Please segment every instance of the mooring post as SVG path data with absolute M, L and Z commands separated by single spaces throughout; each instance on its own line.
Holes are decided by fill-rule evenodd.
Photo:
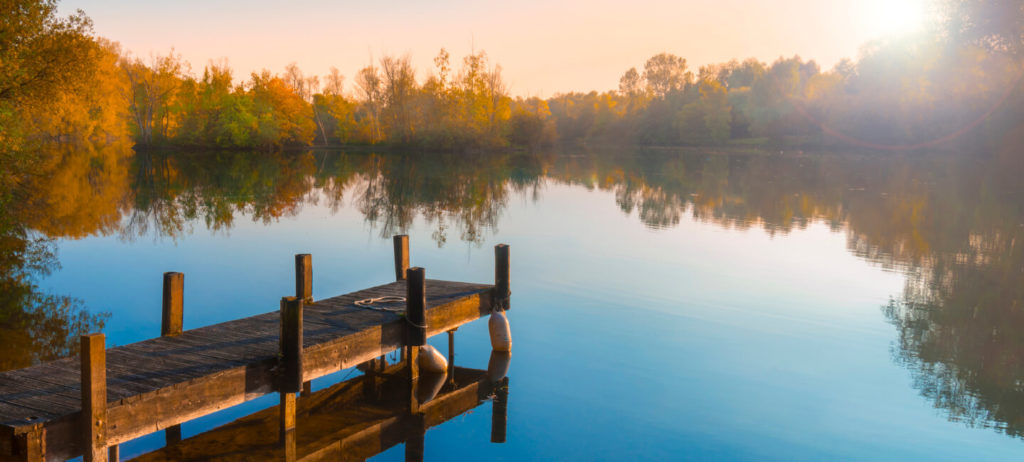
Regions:
M 295 254 L 295 269 L 296 297 L 300 299 L 305 304 L 313 303 L 312 290 L 312 259 L 311 254 Z M 302 385 L 302 396 L 308 396 L 311 392 L 311 382 L 304 382 Z
M 301 392 L 303 381 L 302 349 L 303 337 L 303 301 L 296 297 L 283 297 L 280 304 L 281 310 L 281 321 L 280 344 L 282 371 L 280 391 L 291 393 Z
M 163 292 L 161 336 L 172 336 L 181 334 L 183 330 L 183 281 L 184 277 L 183 273 L 175 272 L 165 272 L 163 275 Z
M 505 377 L 495 385 L 496 389 L 494 391 L 495 396 L 492 402 L 492 416 L 491 443 L 502 443 L 506 442 L 507 423 L 507 416 L 509 385 L 509 378 Z
M 285 447 L 287 456 L 289 446 L 294 448 L 294 431 L 296 424 L 296 402 L 295 393 L 301 391 L 303 382 L 302 352 L 303 332 L 302 323 L 303 300 L 296 297 L 283 297 L 280 303 L 280 335 L 281 373 L 279 386 L 280 400 L 280 441 Z
M 105 336 L 101 333 L 95 333 L 81 336 L 81 386 L 82 418 L 81 422 L 83 433 L 83 452 L 85 462 L 106 461 L 107 455 L 106 437 L 107 415 L 106 371 L 105 360 Z
M 180 335 L 183 330 L 183 273 L 177 272 L 164 272 L 163 277 L 163 292 L 161 336 L 173 336 Z M 181 430 L 180 425 L 174 425 L 165 429 L 165 445 L 169 446 L 181 441 Z
M 305 303 L 313 303 L 312 292 L 312 261 L 311 254 L 295 254 L 295 269 L 296 297 L 300 299 Z
M 409 268 L 410 261 L 409 254 L 409 240 L 408 235 L 397 235 L 393 237 L 394 251 L 394 258 L 396 278 L 397 281 L 405 280 L 407 277 L 406 273 Z
M 418 267 L 413 267 L 408 270 L 407 299 L 406 315 L 407 327 L 407 340 L 406 344 L 409 346 L 422 346 L 426 344 L 426 322 L 425 313 L 426 307 L 425 284 L 425 269 Z
M 407 289 L 407 304 L 405 316 L 406 324 L 406 335 L 405 358 L 409 375 L 409 385 L 410 396 L 409 409 L 412 414 L 418 412 L 418 401 L 416 397 L 416 386 L 419 376 L 418 357 L 419 347 L 426 344 L 426 323 L 425 312 L 426 308 L 425 285 L 425 269 L 418 267 L 408 268 L 407 274 L 408 278 Z
M 496 305 L 507 311 L 510 307 L 510 274 L 509 267 L 510 263 L 509 250 L 509 246 L 505 244 L 499 244 L 494 247 L 495 255 L 495 291 L 497 300 L 494 301 Z

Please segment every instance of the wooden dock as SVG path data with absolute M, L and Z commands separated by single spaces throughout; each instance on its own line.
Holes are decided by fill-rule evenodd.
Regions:
M 508 245 L 495 246 L 495 285 L 425 279 L 423 268 L 409 268 L 408 237 L 395 236 L 395 282 L 321 300 L 311 299 L 312 263 L 309 255 L 296 255 L 296 296 L 281 299 L 281 310 L 182 332 L 182 276 L 178 273 L 165 273 L 162 337 L 105 350 L 103 334 L 83 335 L 81 356 L 0 373 L 0 460 L 63 460 L 83 455 L 86 462 L 117 457 L 117 444 L 166 428 L 169 444 L 180 438 L 180 424 L 273 392 L 281 395 L 280 422 L 281 439 L 295 428 L 296 391 L 308 390 L 310 380 L 367 362 L 401 348 L 412 380 L 417 380 L 416 354 L 429 336 L 451 331 L 466 323 L 490 314 L 493 308 L 508 308 Z M 405 301 L 380 301 L 364 307 L 355 302 L 383 297 L 402 297 Z

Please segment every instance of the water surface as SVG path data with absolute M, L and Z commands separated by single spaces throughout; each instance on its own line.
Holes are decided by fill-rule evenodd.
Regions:
M 1024 253 L 1017 244 L 1024 235 L 1024 190 L 1017 166 L 996 156 L 795 153 L 780 155 L 638 150 L 488 155 L 342 153 L 134 153 L 122 146 L 66 149 L 52 153 L 50 171 L 21 193 L 25 208 L 3 237 L 10 256 L 5 266 L 8 296 L 3 367 L 18 367 L 70 352 L 76 332 L 102 324 L 110 345 L 129 343 L 159 335 L 161 272 L 185 272 L 185 329 L 275 310 L 280 297 L 294 291 L 292 255 L 313 253 L 316 299 L 388 282 L 392 276 L 390 235 L 409 233 L 413 265 L 425 267 L 429 278 L 489 282 L 493 276 L 493 244 L 511 244 L 513 352 L 509 380 L 507 443 L 490 443 L 491 406 L 481 406 L 428 431 L 425 442 L 426 459 L 573 460 L 823 460 L 1008 460 L 1024 456 L 1024 305 Z M 461 327 L 456 338 L 457 365 L 484 369 L 490 356 L 486 321 Z M 183 425 L 186 438 L 275 402 L 268 397 Z M 137 455 L 161 446 L 161 434 L 122 445 L 122 455 Z M 357 372 L 345 371 L 313 383 L 319 389 Z M 403 449 L 396 446 L 374 460 L 402 460 Z M 445 352 L 448 343 L 441 335 L 430 342 Z

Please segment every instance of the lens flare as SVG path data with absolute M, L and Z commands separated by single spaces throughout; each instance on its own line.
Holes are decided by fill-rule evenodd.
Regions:
M 868 23 L 871 34 L 877 38 L 905 35 L 917 32 L 924 26 L 927 14 L 926 0 L 884 0 L 867 2 L 868 10 Z

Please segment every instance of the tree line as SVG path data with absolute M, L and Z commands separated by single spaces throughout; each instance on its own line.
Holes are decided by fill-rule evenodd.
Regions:
M 440 149 L 473 149 L 615 142 L 642 145 L 705 145 L 738 144 L 808 146 L 838 145 L 890 149 L 974 146 L 1007 131 L 1021 120 L 1024 14 L 1014 1 L 946 1 L 947 18 L 924 34 L 867 44 L 856 61 L 846 60 L 823 72 L 816 62 L 795 56 L 767 63 L 752 59 L 691 68 L 683 57 L 663 52 L 624 72 L 614 91 L 558 94 L 548 99 L 511 97 L 500 66 L 492 63 L 483 51 L 457 59 L 441 48 L 430 71 L 416 72 L 408 56 L 385 56 L 353 74 L 350 86 L 335 67 L 325 76 L 307 75 L 293 63 L 280 74 L 262 70 L 239 80 L 225 60 L 209 62 L 198 74 L 175 52 L 145 59 L 123 52 L 115 42 L 94 36 L 89 19 L 80 11 L 67 19 L 56 16 L 56 0 L 19 0 L 4 14 L 0 66 L 0 142 L 11 152 L 28 140 L 62 140 L 131 137 L 138 146 L 170 145 L 245 149 L 340 144 L 396 145 Z

